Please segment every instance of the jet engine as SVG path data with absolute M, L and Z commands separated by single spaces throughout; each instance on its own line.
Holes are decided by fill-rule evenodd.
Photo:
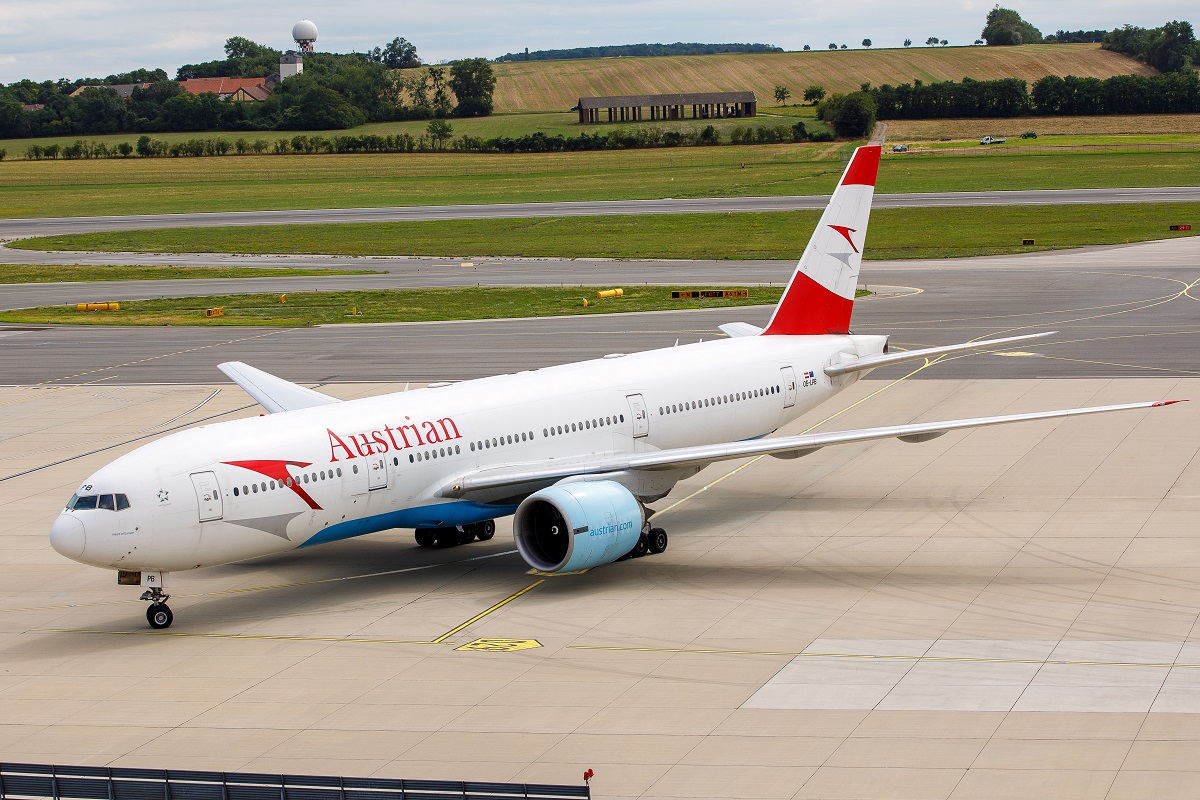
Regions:
M 626 488 L 611 480 L 554 485 L 532 494 L 523 501 L 515 512 L 514 531 L 517 547 L 524 560 L 533 568 L 546 573 L 572 572 L 614 562 L 631 551 L 639 541 L 645 521 L 641 505 Z

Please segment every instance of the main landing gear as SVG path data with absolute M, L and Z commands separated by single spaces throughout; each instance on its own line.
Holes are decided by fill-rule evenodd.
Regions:
M 159 587 L 154 587 L 142 593 L 140 600 L 150 600 L 151 604 L 147 609 L 147 620 L 151 628 L 158 630 L 170 627 L 173 621 L 173 613 L 165 601 L 170 597 Z
M 449 547 L 468 544 L 474 541 L 487 541 L 493 538 L 495 534 L 495 523 L 493 519 L 458 527 L 430 528 L 420 528 L 415 531 L 415 541 L 419 547 Z
M 669 541 L 665 529 L 652 527 L 647 522 L 639 539 L 631 551 L 620 559 L 637 558 L 650 554 L 660 554 L 666 551 Z

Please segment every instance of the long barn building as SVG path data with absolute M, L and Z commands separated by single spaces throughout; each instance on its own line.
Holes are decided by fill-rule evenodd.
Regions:
M 757 100 L 753 91 L 705 93 L 615 96 L 579 98 L 577 109 L 580 124 L 607 122 L 618 122 L 652 120 L 706 119 L 740 118 L 756 116 Z M 690 105 L 690 116 L 686 113 Z

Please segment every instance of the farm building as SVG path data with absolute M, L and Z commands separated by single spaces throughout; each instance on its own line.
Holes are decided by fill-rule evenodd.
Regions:
M 752 91 L 680 94 L 636 95 L 580 98 L 575 110 L 579 111 L 579 123 L 619 122 L 648 120 L 674 120 L 687 118 L 686 109 L 691 106 L 690 117 L 696 119 L 717 119 L 756 116 L 757 98 Z

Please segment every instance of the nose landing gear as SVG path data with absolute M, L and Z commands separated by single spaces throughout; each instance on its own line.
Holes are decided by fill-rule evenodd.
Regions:
M 142 594 L 140 599 L 150 601 L 151 605 L 147 609 L 146 616 L 150 627 L 157 630 L 170 627 L 173 621 L 173 613 L 165 601 L 170 597 L 159 587 L 153 587 Z

